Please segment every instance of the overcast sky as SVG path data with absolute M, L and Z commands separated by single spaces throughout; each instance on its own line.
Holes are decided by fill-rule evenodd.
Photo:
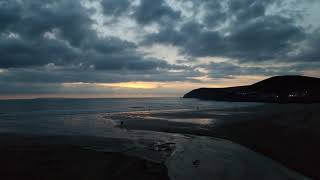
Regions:
M 296 74 L 320 77 L 320 0 L 314 0 L 123 0 L 0 0 L 0 98 L 53 97 L 118 97 L 163 96 L 181 96 L 193 88 L 204 87 L 220 87 L 249 84 L 274 75 Z

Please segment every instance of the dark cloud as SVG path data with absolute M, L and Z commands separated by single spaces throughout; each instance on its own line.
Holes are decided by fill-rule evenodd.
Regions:
M 81 46 L 82 49 L 90 50 L 94 50 L 94 51 L 106 54 L 117 54 L 122 53 L 126 51 L 130 51 L 130 53 L 135 53 L 131 51 L 133 51 L 138 47 L 133 43 L 126 41 L 120 40 L 119 38 L 109 37 L 103 38 L 99 38 L 96 36 L 91 36 L 91 38 L 88 38 L 86 42 L 84 42 Z
M 3 0 L 1 1 L 0 2 L 0 21 L 1 25 L 0 27 L 0 31 L 2 31 L 7 28 L 14 22 L 16 22 L 20 20 L 21 16 L 21 12 L 22 8 L 16 0 Z M 12 3 L 13 2 L 15 3 Z
M 277 0 L 244 0 L 242 1 L 232 0 L 228 2 L 229 11 L 235 16 L 239 22 L 241 22 L 259 17 L 264 16 L 265 16 L 265 12 L 267 7 L 271 4 L 279 1 Z
M 25 92 L 32 91 L 38 93 L 43 89 L 46 93 L 61 91 L 59 84 L 66 82 L 79 82 L 94 83 L 136 81 L 188 81 L 192 78 L 207 75 L 212 78 L 228 78 L 240 75 L 259 75 L 302 74 L 305 70 L 319 70 L 320 29 L 314 31 L 299 24 L 297 20 L 302 18 L 305 12 L 288 9 L 271 14 L 269 9 L 275 6 L 281 7 L 285 5 L 284 1 L 276 0 L 227 0 L 223 1 L 201 0 L 188 0 L 184 3 L 192 2 L 193 6 L 188 17 L 178 8 L 174 8 L 164 0 L 155 1 L 149 0 L 141 0 L 138 5 L 128 0 L 100 0 L 103 10 L 103 14 L 108 18 L 119 20 L 123 18 L 132 20 L 120 28 L 132 26 L 138 37 L 136 41 L 130 38 L 130 42 L 123 37 L 108 34 L 102 35 L 97 33 L 93 27 L 98 21 L 91 16 L 98 11 L 93 8 L 84 7 L 81 1 L 77 0 L 0 0 L 0 79 L 1 93 L 9 92 L 14 89 L 25 87 Z M 137 49 L 147 47 L 154 44 L 173 45 L 178 47 L 179 53 L 187 58 L 172 65 L 159 57 L 149 58 Z M 194 60 L 200 57 L 218 57 L 230 59 L 229 62 L 205 64 Z M 275 66 L 264 68 L 258 66 L 260 62 L 272 64 L 288 63 L 288 66 Z M 117 22 L 111 20 L 104 22 L 104 28 L 112 31 Z M 178 65 L 180 62 L 186 64 L 192 60 L 196 65 Z M 209 73 L 198 72 L 199 67 L 206 69 Z M 146 28 L 152 28 L 146 34 Z M 122 33 L 128 29 L 122 29 Z M 159 25 L 154 27 L 149 25 Z
M 131 4 L 128 0 L 102 0 L 101 3 L 103 7 L 104 13 L 108 15 L 117 16 L 121 15 L 122 14 L 128 10 Z
M 200 24 L 194 22 L 190 22 L 183 25 L 180 30 L 176 30 L 169 27 L 158 33 L 149 35 L 144 43 L 148 44 L 157 43 L 170 44 L 182 47 L 181 52 L 196 57 L 211 56 L 217 56 L 222 54 L 227 51 L 226 46 L 224 39 L 220 33 L 216 31 L 209 31 L 203 28 Z
M 10 1 L 5 1 L 4 5 L 0 5 L 1 10 L 10 7 L 15 7 L 19 9 L 15 14 L 20 16 L 14 19 L 10 18 L 5 21 L 0 21 L 0 27 L 4 23 L 5 25 L 1 32 L 0 50 L 1 54 L 0 68 L 39 66 L 49 63 L 66 64 L 77 60 L 80 55 L 77 49 L 79 47 L 72 47 L 72 45 L 78 45 L 91 33 L 90 29 L 90 19 L 85 15 L 88 15 L 86 10 L 81 6 L 79 2 L 74 0 L 66 1 L 52 1 L 48 0 L 42 1 L 38 0 L 32 1 Z M 44 37 L 46 33 L 48 33 L 56 37 L 48 38 Z
M 165 23 L 167 24 L 173 21 L 179 20 L 180 16 L 180 12 L 174 10 L 167 4 L 165 0 L 149 1 L 151 0 L 141 0 L 138 5 L 132 5 L 132 1 L 128 0 L 102 0 L 101 3 L 105 15 L 112 16 L 117 18 L 125 13 L 128 16 L 130 16 L 140 24 L 142 25 L 146 25 L 154 22 L 159 23 Z
M 292 50 L 292 44 L 299 41 L 303 40 L 305 34 L 303 30 L 295 24 L 291 19 L 285 18 L 278 16 L 265 16 L 244 24 L 231 31 L 231 35 L 227 39 L 228 44 L 230 49 L 227 53 L 232 57 L 247 61 L 254 60 L 271 60 L 279 57 L 283 57 Z
M 93 20 L 89 17 L 93 11 L 82 6 L 78 0 L 60 0 L 56 1 L 50 0 L 16 1 L 1 1 L 0 6 L 0 69 L 6 69 L 6 72 L 0 72 L 0 94 L 43 94 L 88 92 L 95 93 L 105 93 L 112 90 L 107 90 L 91 89 L 95 86 L 86 86 L 74 89 L 64 87 L 61 83 L 72 83 L 76 82 L 93 83 L 109 83 L 133 81 L 184 81 L 191 77 L 199 76 L 200 72 L 194 70 L 188 67 L 179 65 L 173 65 L 161 59 L 145 57 L 137 51 L 138 46 L 136 43 L 123 40 L 117 37 L 100 37 L 92 28 Z M 118 16 L 125 12 L 130 5 L 127 1 L 115 1 L 107 0 L 102 2 L 104 9 L 104 13 L 114 16 Z M 159 20 L 163 21 L 168 11 L 164 9 L 168 7 L 163 4 L 157 11 L 155 15 L 149 14 L 148 20 L 139 18 L 137 13 L 138 21 L 145 21 Z M 156 18 L 157 14 L 163 17 L 159 19 L 151 19 Z M 171 72 L 171 70 L 183 70 L 176 72 Z
M 169 65 L 166 61 L 155 59 L 149 59 L 143 58 L 137 55 L 122 54 L 114 55 L 107 55 L 95 53 L 90 55 L 92 59 L 87 63 L 92 63 L 94 66 L 96 70 L 130 70 L 143 71 L 154 70 L 158 68 L 170 69 L 171 65 Z
M 75 62 L 80 55 L 78 50 L 72 48 L 62 41 L 46 39 L 40 39 L 36 41 L 29 41 L 24 39 L 18 38 L 0 37 L 0 53 L 1 55 L 0 68 L 25 67 L 36 66 L 40 66 L 45 65 L 49 63 L 54 63 L 60 65 Z
M 68 66 L 81 64 L 84 66 L 96 68 L 98 70 L 117 70 L 121 69 L 136 70 L 150 70 L 158 68 L 170 68 L 170 65 L 164 61 L 156 59 L 146 59 L 136 51 L 136 44 L 113 37 L 98 37 L 97 33 L 91 28 L 92 22 L 89 16 L 91 12 L 82 6 L 78 0 L 60 0 L 56 1 L 46 0 L 36 0 L 32 1 L 7 1 L 1 5 L 1 10 L 5 9 L 4 14 L 14 9 L 21 9 L 20 16 L 13 18 L 7 18 L 6 21 L 0 21 L 1 25 L 5 25 L 2 33 L 0 44 L 0 51 L 1 55 L 0 68 L 26 67 L 43 66 L 50 63 Z M 104 5 L 117 6 L 122 7 L 125 3 L 121 1 L 103 1 Z M 10 37 L 10 33 L 14 33 L 18 37 Z M 119 13 L 118 12 L 109 12 L 111 13 Z
M 293 52 L 295 53 L 289 55 L 289 58 L 293 60 L 300 61 L 304 61 L 309 64 L 312 62 L 320 62 L 320 53 L 319 48 L 320 50 L 320 29 L 318 29 L 313 32 L 314 33 L 308 34 L 308 36 L 302 45 L 303 46 L 295 46 L 297 52 Z
M 148 24 L 152 22 L 156 22 L 165 23 L 169 24 L 168 23 L 173 20 L 178 20 L 180 16 L 180 14 L 178 11 L 174 11 L 170 6 L 168 6 L 164 0 L 151 1 L 149 0 L 141 0 L 140 5 L 136 8 L 134 13 L 133 15 L 137 21 L 141 24 Z
M 219 25 L 228 19 L 228 15 L 227 8 L 226 10 L 223 6 L 223 1 L 219 1 L 203 0 L 198 0 L 194 2 L 194 6 L 196 7 L 200 7 L 201 8 L 197 11 L 203 12 L 207 12 L 204 15 L 204 24 L 210 27 L 214 27 Z
M 166 82 L 175 81 L 180 81 L 189 80 L 185 77 L 196 77 L 204 75 L 199 72 L 192 69 L 187 69 L 181 72 L 169 72 L 165 69 L 158 69 L 142 71 L 140 70 L 130 70 L 126 69 L 118 70 L 98 71 L 94 69 L 89 69 L 80 65 L 71 67 L 55 66 L 53 64 L 49 64 L 49 65 L 42 67 L 35 68 L 11 69 L 4 73 L 0 77 L 0 82 L 7 83 L 71 83 L 75 82 L 94 83 L 112 83 L 134 81 L 162 81 Z
M 42 36 L 46 32 L 56 29 L 59 33 L 58 35 L 62 38 L 66 40 L 72 45 L 78 46 L 88 35 L 92 34 L 92 30 L 90 29 L 92 21 L 89 17 L 89 10 L 85 9 L 81 4 L 80 1 L 74 0 L 59 0 L 55 1 L 49 0 L 35 0 L 31 1 L 22 1 L 19 5 L 23 8 L 21 12 L 21 16 L 18 22 L 13 22 L 10 28 L 7 29 L 7 31 L 12 31 L 21 34 L 24 38 L 34 40 Z M 16 1 L 12 1 L 11 4 Z
M 260 1 L 256 0 L 247 0 L 243 1 L 229 0 L 223 6 L 221 2 L 203 1 L 198 1 L 199 4 L 203 3 L 209 6 L 203 9 L 205 20 L 203 23 L 195 21 L 189 21 L 185 23 L 179 28 L 170 25 L 162 27 L 161 31 L 150 35 L 146 38 L 145 43 L 148 44 L 159 43 L 175 45 L 181 47 L 181 52 L 193 57 L 201 57 L 212 56 L 225 57 L 240 60 L 241 62 L 258 61 L 265 61 L 279 59 L 285 61 L 289 60 L 288 53 L 295 50 L 293 44 L 299 43 L 306 39 L 307 31 L 298 25 L 294 18 L 282 16 L 281 14 L 277 15 L 268 15 L 265 13 L 267 7 L 274 3 L 280 3 L 275 0 Z M 219 22 L 227 22 L 230 24 L 222 30 L 216 29 L 212 25 L 220 27 Z
M 270 76 L 281 75 L 298 74 L 302 74 L 302 69 L 295 65 L 283 67 L 257 67 L 250 65 L 252 66 L 241 66 L 239 65 L 226 62 L 223 62 L 219 63 L 211 63 L 208 65 L 203 67 L 210 72 L 208 77 L 217 78 L 232 78 L 237 76 L 246 75 L 255 75 L 255 76 L 259 75 Z

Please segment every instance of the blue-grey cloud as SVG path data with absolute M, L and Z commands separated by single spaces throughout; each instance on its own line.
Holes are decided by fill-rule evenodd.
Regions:
M 294 50 L 292 44 L 305 40 L 306 36 L 305 30 L 298 25 L 296 23 L 293 19 L 277 15 L 265 15 L 265 13 L 249 12 L 250 8 L 245 9 L 240 6 L 238 2 L 236 7 L 228 7 L 236 12 L 230 16 L 234 15 L 236 19 L 230 20 L 231 25 L 223 31 L 220 31 L 208 28 L 207 24 L 201 24 L 198 22 L 188 22 L 182 25 L 180 29 L 170 26 L 161 29 L 162 31 L 149 35 L 145 42 L 148 44 L 157 43 L 170 44 L 178 46 L 182 48 L 181 52 L 194 57 L 198 57 L 215 56 L 233 58 L 242 61 L 261 61 L 272 60 L 281 58 L 285 60 L 288 53 Z M 248 7 L 255 6 L 256 2 L 254 5 L 247 4 Z M 260 3 L 259 6 L 263 6 L 265 3 Z M 235 11 L 240 8 L 241 12 Z M 244 13 L 248 13 L 248 15 L 241 15 Z
M 232 64 L 227 62 L 221 62 L 219 63 L 211 63 L 208 65 L 202 67 L 204 68 L 210 72 L 208 77 L 215 78 L 232 78 L 236 76 L 248 76 L 252 75 L 254 76 L 261 75 L 265 76 L 286 75 L 294 75 L 301 74 L 303 69 L 307 68 L 300 65 L 291 65 L 283 67 L 279 67 L 271 66 L 267 67 L 251 66 L 241 66 L 236 64 Z
M 134 43 L 121 40 L 115 37 L 98 37 L 97 33 L 91 28 L 93 22 L 89 17 L 90 11 L 82 6 L 79 1 L 75 0 L 44 1 L 40 0 L 35 0 L 31 1 L 5 1 L 0 5 L 0 11 L 13 18 L 6 18 L 6 21 L 0 21 L 2 29 L 0 45 L 0 51 L 1 55 L 0 68 L 25 67 L 42 66 L 51 63 L 58 65 L 72 65 L 83 64 L 101 70 L 113 70 L 117 69 L 140 70 L 145 70 L 158 68 L 170 68 L 169 64 L 162 60 L 152 59 L 147 59 L 135 51 L 137 47 Z M 16 16 L 12 15 L 8 12 L 18 8 L 22 10 L 17 12 L 21 16 Z M 18 37 L 11 37 L 10 34 L 14 33 Z M 109 1 L 113 6 L 117 5 Z M 50 35 L 54 37 L 46 37 Z
M 97 17 L 92 17 L 98 10 L 84 6 L 83 2 L 91 2 L 96 0 L 85 1 L 71 0 L 0 0 L 0 79 L 1 93 L 12 92 L 20 87 L 26 87 L 24 92 L 28 92 L 39 93 L 41 88 L 37 92 L 32 84 L 36 83 L 46 92 L 52 92 L 59 91 L 59 84 L 67 82 L 107 83 L 112 82 L 137 81 L 189 81 L 193 78 L 206 75 L 212 78 L 228 78 L 241 75 L 262 75 L 269 76 L 283 74 L 302 74 L 306 71 L 311 70 L 316 71 L 320 69 L 320 56 L 319 52 L 320 44 L 320 30 L 309 29 L 297 21 L 302 19 L 307 12 L 294 10 L 289 7 L 284 11 L 272 12 L 272 8 L 285 6 L 284 1 L 276 0 L 226 0 L 222 1 L 200 0 L 187 0 L 182 2 L 193 5 L 186 14 L 178 8 L 172 7 L 183 1 L 179 0 L 170 2 L 165 0 L 154 1 L 150 0 L 142 0 L 137 3 L 130 0 L 103 0 L 95 2 L 101 4 L 102 12 L 99 16 L 99 20 L 124 18 L 132 23 L 127 26 L 127 21 L 123 21 L 120 28 L 127 28 L 133 25 L 138 37 L 128 40 L 123 37 L 112 34 L 113 26 L 119 25 L 119 21 L 106 21 L 104 25 L 106 30 L 112 29 L 108 33 L 102 35 L 97 32 L 93 25 L 97 25 Z M 180 55 L 187 57 L 182 61 L 176 61 L 172 64 L 160 57 L 149 57 L 138 50 L 143 47 L 148 47 L 157 44 L 176 46 Z M 202 57 L 216 57 L 228 59 L 231 62 L 213 63 L 207 63 L 194 60 Z M 275 65 L 265 68 L 258 64 L 262 62 Z M 196 68 L 205 68 L 208 73 L 200 72 Z M 122 33 L 131 30 L 133 29 L 122 29 Z M 288 65 L 276 67 L 277 63 Z M 313 0 L 302 2 L 307 4 Z M 189 65 L 188 61 L 192 61 L 193 65 Z
M 138 22 L 142 24 L 147 24 L 153 22 L 160 22 L 167 23 L 173 20 L 178 20 L 180 16 L 179 12 L 174 10 L 169 6 L 167 5 L 165 0 L 149 1 L 151 0 L 141 0 L 140 4 L 136 9 L 133 15 L 137 21 Z
M 102 0 L 101 3 L 103 8 L 103 12 L 108 15 L 114 16 L 118 16 L 122 14 L 128 10 L 131 4 L 129 0 Z

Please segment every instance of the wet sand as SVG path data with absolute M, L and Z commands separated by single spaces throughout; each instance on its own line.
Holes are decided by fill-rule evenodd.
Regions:
M 274 107 L 267 106 L 262 109 L 257 110 L 256 117 L 248 118 L 248 122 L 241 122 L 228 125 L 218 128 L 213 128 L 211 135 L 231 140 L 235 142 L 243 145 L 257 152 L 259 152 L 279 162 L 292 169 L 315 179 L 320 179 L 319 165 L 320 159 L 320 111 L 320 105 L 314 105 L 281 105 Z
M 319 165 L 320 159 L 320 110 L 320 104 L 266 104 L 260 106 L 234 109 L 212 110 L 201 110 L 181 112 L 172 112 L 150 113 L 146 112 L 131 114 L 117 114 L 107 118 L 113 119 L 116 123 L 120 121 L 124 121 L 124 128 L 133 129 L 141 129 L 186 134 L 191 134 L 216 137 L 226 139 L 242 145 L 273 159 L 289 168 L 308 176 L 316 179 L 320 179 Z M 180 119 L 192 119 L 201 122 L 205 119 L 210 120 L 203 124 L 180 122 L 176 121 Z
M 278 105 L 269 104 L 255 107 L 245 107 L 230 109 L 171 111 L 152 112 L 148 111 L 125 113 L 114 113 L 101 115 L 112 129 L 107 137 L 70 136 L 18 134 L 0 133 L 0 139 L 1 179 L 144 179 L 169 179 L 173 180 L 210 179 L 259 179 L 263 180 L 302 179 L 309 179 L 304 176 L 319 179 L 318 164 L 320 160 L 319 150 L 319 104 L 307 105 Z
M 253 180 L 281 180 L 285 179 L 298 180 L 308 179 L 300 174 L 290 170 L 271 160 L 237 144 L 225 140 L 207 137 L 191 136 L 184 136 L 176 134 L 159 133 L 153 132 L 130 131 L 125 133 L 130 134 L 130 138 L 119 137 L 115 138 L 107 137 L 69 136 L 61 136 L 54 135 L 46 136 L 19 134 L 0 134 L 0 150 L 1 168 L 0 175 L 1 179 L 30 179 L 34 180 L 59 179 L 86 179 L 90 180 L 103 179 L 130 179 L 134 180 L 153 179 L 192 180 L 196 179 L 207 180 L 236 180 L 240 179 Z

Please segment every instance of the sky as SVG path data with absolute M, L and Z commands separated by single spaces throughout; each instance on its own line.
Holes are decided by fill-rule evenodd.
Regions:
M 0 99 L 52 97 L 92 98 L 109 97 L 178 97 L 195 88 L 206 87 L 225 87 L 250 84 L 275 75 L 303 75 L 320 77 L 320 0 L 154 0 L 0 0 Z

